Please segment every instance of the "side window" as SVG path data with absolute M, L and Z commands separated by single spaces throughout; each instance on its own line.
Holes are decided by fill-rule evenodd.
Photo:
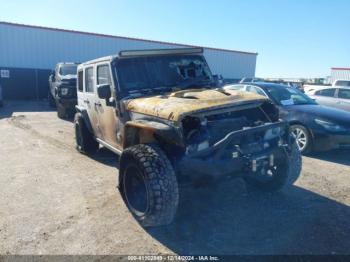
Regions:
M 338 93 L 338 97 L 341 98 L 346 99 L 350 99 L 350 89 L 339 89 Z
M 88 92 L 92 92 L 94 91 L 93 74 L 93 68 L 91 67 L 86 69 L 85 70 L 85 91 Z
M 111 83 L 110 78 L 109 66 L 107 65 L 102 65 L 97 67 L 97 85 L 108 84 L 110 84 Z
M 81 93 L 83 90 L 83 71 L 79 71 L 78 74 L 78 89 Z
M 325 89 L 319 90 L 315 92 L 315 95 L 330 97 L 334 97 L 336 89 L 334 88 L 330 89 Z

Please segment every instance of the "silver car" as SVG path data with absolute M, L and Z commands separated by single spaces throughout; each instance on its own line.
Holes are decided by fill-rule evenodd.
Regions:
M 322 105 L 324 105 L 341 109 L 348 111 L 350 111 L 350 87 L 328 87 L 330 88 L 326 88 L 309 92 L 308 94 L 311 98 L 316 100 L 316 102 Z

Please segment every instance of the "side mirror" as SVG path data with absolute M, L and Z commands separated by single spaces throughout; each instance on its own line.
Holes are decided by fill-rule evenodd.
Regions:
M 104 99 L 107 100 L 111 97 L 111 93 L 110 86 L 109 84 L 104 84 L 99 86 L 98 86 L 97 90 L 98 96 L 100 99 Z

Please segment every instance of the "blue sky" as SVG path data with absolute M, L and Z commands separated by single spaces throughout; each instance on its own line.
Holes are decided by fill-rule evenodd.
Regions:
M 160 0 L 102 0 L 98 1 L 86 0 L 61 0 L 57 1 L 45 0 L 30 1 L 20 0 L 0 0 L 0 21 L 4 21 L 61 28 L 165 41 L 230 49 L 258 52 L 256 75 L 262 77 L 322 77 L 330 74 L 330 67 L 350 67 L 350 0 L 249 0 L 219 0 L 215 1 L 203 0 L 178 0 L 174 1 Z

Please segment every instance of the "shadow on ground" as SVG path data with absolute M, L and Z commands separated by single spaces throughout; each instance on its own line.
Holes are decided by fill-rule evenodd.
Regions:
M 89 155 L 87 156 L 94 160 L 100 162 L 100 163 L 108 166 L 115 167 L 119 169 L 119 157 L 114 153 L 107 149 L 108 148 L 101 147 L 95 154 Z
M 172 225 L 162 227 L 147 229 L 149 234 L 176 253 L 181 254 L 327 254 L 350 254 L 349 248 L 350 244 L 350 208 L 344 205 L 307 190 L 294 186 L 283 192 L 274 194 L 247 193 L 244 184 L 240 179 L 229 183 L 224 183 L 213 188 L 197 189 L 189 189 L 184 190 L 177 217 Z
M 308 157 L 313 158 L 314 158 L 330 162 L 332 162 L 344 165 L 350 166 L 350 150 L 342 150 L 338 149 L 340 150 L 335 150 L 324 152 L 319 152 L 308 155 Z
M 0 119 L 3 118 L 8 118 L 12 116 L 14 112 L 49 112 L 56 111 L 56 109 L 49 106 L 47 101 L 43 100 L 42 101 L 38 101 L 30 100 L 32 101 L 20 100 L 14 100 L 12 101 L 6 101 L 4 102 L 4 106 L 0 108 Z

